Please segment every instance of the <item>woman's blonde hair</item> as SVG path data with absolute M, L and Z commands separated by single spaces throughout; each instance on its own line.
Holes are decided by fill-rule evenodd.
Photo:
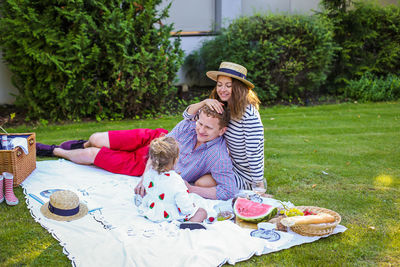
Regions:
M 152 140 L 150 144 L 149 155 L 151 161 L 151 165 L 153 169 L 160 173 L 167 170 L 166 168 L 172 164 L 173 165 L 177 159 L 179 155 L 179 146 L 177 141 L 172 137 L 163 136 Z
M 254 90 L 249 89 L 244 83 L 232 77 L 232 93 L 230 98 L 227 103 L 230 111 L 231 118 L 236 120 L 240 120 L 243 116 L 247 106 L 250 104 L 254 106 L 257 109 L 259 109 L 259 104 L 261 103 L 257 95 Z M 210 98 L 218 100 L 222 102 L 217 93 L 217 86 L 211 91 Z

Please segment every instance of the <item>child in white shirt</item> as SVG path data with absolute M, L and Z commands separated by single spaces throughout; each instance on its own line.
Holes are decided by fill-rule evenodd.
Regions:
M 193 222 L 202 222 L 207 216 L 207 212 L 202 208 L 196 206 L 189 196 L 188 190 L 181 176 L 174 171 L 174 167 L 178 160 L 179 154 L 179 146 L 176 140 L 172 137 L 167 137 L 163 136 L 153 140 L 150 145 L 149 154 L 148 167 L 143 176 L 143 185 L 146 191 L 146 195 L 143 198 L 142 202 L 139 206 L 139 211 L 141 215 L 150 220 L 156 222 L 177 220 L 181 220 Z

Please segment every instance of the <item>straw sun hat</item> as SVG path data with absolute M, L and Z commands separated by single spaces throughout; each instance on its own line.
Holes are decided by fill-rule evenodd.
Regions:
M 42 213 L 45 217 L 59 221 L 69 221 L 76 220 L 83 217 L 88 213 L 88 209 L 86 205 L 79 202 L 79 198 L 76 193 L 68 190 L 60 190 L 62 191 L 57 191 L 53 193 L 50 197 L 50 201 L 44 204 L 40 209 Z
M 206 74 L 209 78 L 215 81 L 217 81 L 218 76 L 221 75 L 231 77 L 241 81 L 242 82 L 247 85 L 249 89 L 255 88 L 254 87 L 254 86 L 251 82 L 246 79 L 247 73 L 247 69 L 243 66 L 235 63 L 227 62 L 221 62 L 220 66 L 218 71 L 208 71 Z

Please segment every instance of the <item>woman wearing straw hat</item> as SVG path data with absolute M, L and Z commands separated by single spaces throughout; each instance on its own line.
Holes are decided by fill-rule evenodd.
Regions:
M 240 189 L 246 189 L 265 188 L 266 183 L 264 179 L 264 134 L 263 127 L 258 110 L 260 101 L 253 89 L 254 85 L 246 79 L 247 69 L 241 65 L 229 62 L 222 62 L 218 71 L 208 71 L 206 74 L 209 78 L 217 82 L 216 86 L 211 93 L 209 98 L 195 104 L 190 105 L 184 112 L 184 117 L 188 118 L 194 117 L 203 106 L 208 106 L 218 112 L 223 112 L 223 105 L 227 105 L 231 113 L 231 120 L 224 135 L 228 146 L 233 163 L 233 169 L 237 186 Z M 196 184 L 200 186 L 214 186 L 215 182 L 211 176 L 207 176 L 198 180 Z

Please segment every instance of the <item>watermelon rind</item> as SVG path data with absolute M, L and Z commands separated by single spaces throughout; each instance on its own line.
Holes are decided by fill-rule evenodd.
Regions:
M 241 197 L 237 198 L 233 206 L 233 209 L 236 217 L 244 221 L 255 223 L 261 222 L 264 221 L 268 221 L 274 217 L 277 214 L 278 210 L 276 207 L 269 206 L 264 204 L 262 207 L 265 208 L 265 212 L 257 216 L 246 216 L 242 213 L 240 209 L 244 207 L 240 205 L 244 203 L 248 205 L 250 205 L 250 209 L 252 205 L 259 207 L 260 207 L 261 203 L 254 202 L 245 198 L 239 198 Z M 251 210 L 246 210 L 248 211 L 246 212 L 251 212 Z

